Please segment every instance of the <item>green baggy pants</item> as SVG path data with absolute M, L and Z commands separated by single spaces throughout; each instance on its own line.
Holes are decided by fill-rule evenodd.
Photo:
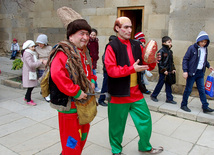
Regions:
M 136 102 L 123 104 L 117 104 L 109 103 L 108 105 L 108 109 L 109 129 L 109 136 L 110 144 L 112 149 L 112 153 L 118 153 L 122 152 L 122 145 L 121 145 L 125 128 L 128 112 L 130 112 L 130 114 L 137 130 L 139 135 L 138 149 L 141 151 L 149 151 L 153 148 L 152 147 L 149 141 L 150 141 L 151 134 L 152 130 L 152 126 L 151 115 L 146 102 L 145 99 L 142 99 Z

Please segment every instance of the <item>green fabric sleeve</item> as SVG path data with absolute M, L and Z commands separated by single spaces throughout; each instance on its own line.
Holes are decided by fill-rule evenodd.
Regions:
M 80 89 L 77 94 L 77 95 L 74 96 L 75 99 L 79 97 L 81 94 L 82 90 Z
M 91 79 L 91 82 L 95 84 L 95 80 L 93 79 Z

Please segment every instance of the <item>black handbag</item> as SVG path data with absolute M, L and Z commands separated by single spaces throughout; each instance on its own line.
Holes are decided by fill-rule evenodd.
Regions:
M 174 74 L 172 73 L 167 73 L 169 74 L 165 76 L 165 82 L 171 85 L 176 83 L 176 76 L 174 72 Z

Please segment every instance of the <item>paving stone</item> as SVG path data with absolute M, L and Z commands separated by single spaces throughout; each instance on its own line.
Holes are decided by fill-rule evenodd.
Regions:
M 214 126 L 208 126 L 205 130 L 200 138 L 197 143 L 199 145 L 207 147 L 212 148 L 214 149 L 214 145 L 213 140 L 214 142 L 214 135 L 213 137 L 214 133 Z
M 160 119 L 165 115 L 157 112 L 150 111 L 152 119 L 152 122 L 153 124 L 160 120 Z
M 150 110 L 157 111 L 158 111 L 159 107 L 163 104 L 165 103 L 161 102 L 155 102 L 153 101 L 149 98 L 147 98 L 146 101 Z
M 143 153 L 138 151 L 138 140 L 139 140 L 137 137 L 136 139 L 132 141 L 124 147 L 122 153 L 125 155 L 140 155 L 149 154 L 147 153 Z M 160 155 L 179 155 L 176 153 L 170 152 L 164 148 L 164 150 L 161 154 L 160 152 Z M 160 142 L 156 142 L 160 144 L 156 145 L 159 146 L 161 145 L 162 147 L 162 143 Z M 151 145 L 155 147 L 157 146 L 152 143 Z
M 91 126 L 96 124 L 99 123 L 99 122 L 104 120 L 108 118 L 99 117 L 101 116 L 96 116 L 92 122 L 90 124 Z
M 106 118 L 108 114 L 108 107 L 107 106 L 103 107 L 105 106 L 99 106 L 101 105 L 97 106 L 97 116 L 101 117 Z
M 24 100 L 23 102 L 22 100 L 23 103 L 21 104 L 17 102 L 14 100 L 6 100 L 8 101 L 1 102 L 0 107 L 7 109 L 13 112 L 16 112 L 21 110 L 25 110 L 29 108 L 30 107 L 26 104 L 24 104 Z M 21 99 L 23 100 L 23 98 Z
M 10 134 L 1 138 L 0 139 L 0 143 L 9 148 L 10 148 L 25 142 L 46 132 L 52 130 L 52 128 L 42 124 L 36 124 L 31 126 Z
M 188 104 L 189 107 L 195 107 L 199 109 L 201 109 L 202 104 L 199 98 L 192 98 L 192 99 Z
M 182 140 L 193 143 L 196 143 L 199 138 L 200 137 L 207 126 L 208 125 L 200 123 L 187 120 L 185 120 L 174 132 L 171 136 L 172 137 Z
M 53 145 L 60 141 L 59 134 L 58 130 L 52 130 L 48 132 L 47 132 L 44 134 L 38 136 L 22 143 L 11 148 L 11 149 L 20 154 L 25 155 L 29 155 L 34 154 L 40 151 L 40 150 L 44 150 L 44 149 Z
M 58 115 L 51 118 L 41 122 L 41 123 L 46 125 L 55 129 L 59 129 L 58 116 Z
M 8 114 L 12 112 L 8 110 L 3 108 L 0 108 L 0 116 L 3 116 Z M 0 105 L 1 105 L 1 104 L 0 103 Z
M 187 119 L 191 120 L 196 121 L 197 117 L 197 116 L 200 112 L 201 111 L 197 108 L 193 107 L 189 107 L 191 110 L 191 112 L 186 112 L 180 109 L 177 111 L 177 115 L 178 117 Z
M 61 151 L 62 151 L 61 147 L 61 143 L 59 142 L 57 142 L 57 143 L 51 146 L 46 148 L 47 149 L 42 150 L 37 153 L 34 154 L 37 155 L 56 155 L 54 154 L 59 155 L 60 155 Z
M 184 120 L 183 119 L 171 116 L 166 115 L 164 116 L 160 119 L 160 120 L 153 124 L 153 132 L 162 134 L 168 136 L 169 136 L 182 124 Z
M 204 146 L 196 145 L 194 147 L 189 154 L 190 155 L 213 155 L 214 151 L 214 149 L 205 147 Z
M 10 134 L 19 130 L 23 129 L 32 125 L 36 124 L 36 122 L 27 118 L 23 118 L 18 120 L 17 120 L 13 122 L 11 122 L 7 124 L 1 125 L 0 128 L 0 137 Z
M 160 146 L 164 147 L 164 151 L 165 149 L 167 152 L 171 152 L 178 155 L 188 155 L 188 153 L 189 153 L 193 146 L 193 144 L 189 142 L 184 141 L 174 138 L 167 136 L 161 135 L 163 134 L 152 133 L 151 139 L 150 141 L 152 145 L 153 146 L 155 147 Z M 162 153 L 165 155 L 165 152 Z
M 162 112 L 173 115 L 176 115 L 178 110 L 180 109 L 180 106 L 177 104 L 163 103 L 165 104 L 163 104 L 159 107 L 159 111 Z
M 210 113 L 203 113 L 202 111 L 198 114 L 197 119 L 198 120 L 196 121 L 201 122 L 214 125 L 214 112 Z
M 0 146 L 0 154 L 3 155 L 19 155 L 19 154 L 14 152 L 7 148 L 1 145 Z
M 130 114 L 130 112 L 128 115 L 126 124 L 131 126 L 135 127 L 135 125 Z
M 93 125 L 90 129 L 88 137 L 88 141 L 94 144 L 108 148 L 110 148 L 109 140 L 108 135 L 108 120 L 106 119 L 104 120 L 103 120 L 98 123 Z
M 56 114 L 57 116 L 58 114 L 57 110 L 52 108 L 51 106 L 50 108 L 50 103 L 49 103 L 46 101 L 42 99 L 43 100 L 38 100 L 34 101 L 37 103 L 37 107 L 36 105 L 35 108 L 43 111 L 48 111 Z
M 6 115 L 0 117 L 0 125 L 3 125 L 17 120 L 22 118 L 24 117 L 15 113 L 10 113 Z
M 9 90 L 8 88 L 6 89 L 0 89 L 0 101 L 2 101 L 7 100 L 12 98 L 10 97 L 14 98 L 17 98 L 22 96 L 22 95 L 18 93 L 13 91 L 14 90 L 9 87 Z
M 89 146 L 85 148 L 84 149 L 82 153 L 82 155 L 110 155 L 111 153 L 111 149 L 101 146 L 92 144 L 92 145 Z
M 17 111 L 17 113 L 24 116 L 36 121 L 40 122 L 50 118 L 56 116 L 56 111 L 52 111 L 52 109 L 51 109 L 48 111 L 41 110 L 36 108 L 36 106 L 29 106 L 29 108 L 23 110 Z

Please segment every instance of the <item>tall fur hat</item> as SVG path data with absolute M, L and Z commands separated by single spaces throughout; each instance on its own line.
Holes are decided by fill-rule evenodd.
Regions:
M 57 14 L 58 16 L 61 20 L 65 28 L 67 29 L 68 24 L 72 22 L 77 19 L 83 19 L 80 14 L 76 12 L 71 8 L 65 6 L 63 7 L 62 7 L 57 10 Z

